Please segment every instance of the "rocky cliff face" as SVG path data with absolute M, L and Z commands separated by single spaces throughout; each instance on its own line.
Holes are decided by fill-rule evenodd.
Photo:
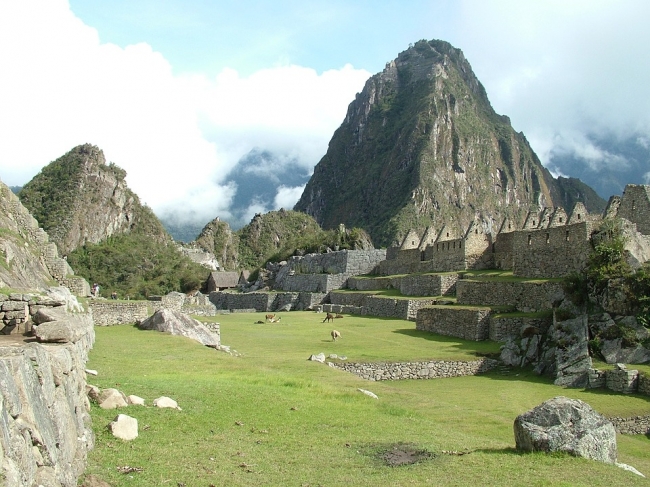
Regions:
M 56 246 L 49 242 L 49 237 L 30 213 L 20 202 L 18 198 L 7 186 L 0 182 L 0 288 L 27 289 L 37 290 L 45 288 L 53 284 L 55 280 L 54 274 L 58 274 L 62 278 L 73 273 L 65 261 L 58 258 Z
M 43 226 L 58 247 L 61 254 L 65 255 L 86 243 L 97 243 L 113 235 L 129 232 L 139 225 L 145 225 L 152 238 L 164 239 L 168 237 L 161 224 L 149 209 L 141 205 L 139 199 L 127 186 L 125 180 L 126 172 L 112 163 L 107 165 L 102 151 L 94 145 L 86 144 L 77 147 L 47 166 L 22 189 L 19 195 L 23 203 Z
M 388 245 L 403 237 L 412 227 L 421 230 L 430 225 L 438 229 L 447 224 L 465 230 L 472 221 L 479 220 L 486 230 L 496 232 L 505 217 L 521 222 L 529 209 L 565 204 L 565 191 L 542 165 L 523 135 L 514 131 L 507 117 L 496 114 L 490 104 L 485 91 L 461 51 L 442 41 L 420 41 L 386 65 L 384 70 L 368 80 L 363 90 L 349 106 L 345 119 L 331 140 L 326 154 L 318 164 L 295 209 L 310 214 L 325 228 L 333 228 L 340 224 L 367 228 L 375 244 Z
M 238 253 L 239 239 L 237 235 L 233 233 L 228 223 L 221 220 L 217 217 L 205 226 L 195 241 L 194 244 L 205 251 L 215 256 L 221 269 L 228 270 L 234 270 L 238 268 Z

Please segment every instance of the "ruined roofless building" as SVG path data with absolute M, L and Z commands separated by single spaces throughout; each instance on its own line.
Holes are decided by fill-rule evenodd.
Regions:
M 509 220 L 504 221 L 496 235 L 485 232 L 480 222 L 475 222 L 462 234 L 455 234 L 456 229 L 445 226 L 437 234 L 432 227 L 427 228 L 422 238 L 412 229 L 399 246 L 387 249 L 387 261 L 380 266 L 380 273 L 386 274 L 492 269 L 512 270 L 515 276 L 535 278 L 559 278 L 584 270 L 592 248 L 591 237 L 602 220 L 603 216 L 589 214 L 584 204 L 578 202 L 569 215 L 563 207 L 547 207 L 538 212 L 530 211 L 521 226 Z M 621 197 L 615 196 L 610 199 L 604 217 L 609 218 L 616 217 L 628 222 L 627 226 L 636 237 L 636 242 L 646 246 L 650 250 L 650 185 L 627 185 Z

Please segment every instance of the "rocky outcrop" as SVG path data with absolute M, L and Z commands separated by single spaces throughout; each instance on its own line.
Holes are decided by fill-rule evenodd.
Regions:
M 612 464 L 616 463 L 617 456 L 616 432 L 612 423 L 606 418 L 595 411 L 587 404 L 582 401 L 560 396 L 547 401 L 527 412 L 517 417 L 514 423 L 514 433 L 517 449 L 525 451 L 565 452 L 577 456 Z
M 208 329 L 205 325 L 183 313 L 166 309 L 161 309 L 148 318 L 138 324 L 139 328 L 145 330 L 152 330 L 171 333 L 173 335 L 183 336 L 197 341 L 202 344 L 210 347 L 219 348 L 220 342 L 219 328 Z
M 215 270 L 234 270 L 238 268 L 239 236 L 232 231 L 228 223 L 217 218 L 206 224 L 192 246 L 202 250 L 208 255 L 212 255 L 219 264 Z
M 575 195 L 586 200 L 584 188 L 577 189 L 571 180 L 564 180 L 561 186 L 541 164 L 523 134 L 515 132 L 508 118 L 495 113 L 482 86 L 462 52 L 443 41 L 421 40 L 386 65 L 385 69 L 368 80 L 363 90 L 349 106 L 345 119 L 332 138 L 326 155 L 320 160 L 295 209 L 310 214 L 325 228 L 335 228 L 340 224 L 365 228 L 377 246 L 390 245 L 405 236 L 416 222 L 420 235 L 428 225 L 438 229 L 452 221 L 456 227 L 464 229 L 476 219 L 488 232 L 495 232 L 506 217 L 514 221 L 522 221 L 527 211 L 549 206 L 574 207 Z M 600 208 L 587 208 L 598 212 L 605 204 L 600 199 Z
M 56 243 L 60 252 L 65 255 L 87 243 L 97 243 L 111 236 L 132 231 L 137 226 L 145 226 L 152 239 L 169 239 L 169 237 L 151 210 L 141 204 L 138 197 L 128 188 L 125 180 L 126 172 L 114 164 L 107 164 L 102 150 L 89 144 L 76 147 L 66 154 L 43 168 L 40 173 L 24 186 L 20 193 L 21 200 L 48 233 L 52 241 Z

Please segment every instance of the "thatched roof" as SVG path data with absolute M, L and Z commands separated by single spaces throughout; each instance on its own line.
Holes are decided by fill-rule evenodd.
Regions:
M 235 272 L 213 271 L 215 272 L 211 272 L 210 278 L 214 284 L 215 287 L 220 288 L 228 288 L 237 287 L 239 280 L 239 273 Z

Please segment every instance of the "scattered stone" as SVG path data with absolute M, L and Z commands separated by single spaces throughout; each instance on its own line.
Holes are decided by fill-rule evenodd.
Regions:
M 158 398 L 153 401 L 153 405 L 156 407 L 163 408 L 174 408 L 180 410 L 181 410 L 176 401 L 168 397 L 164 396 Z
M 127 398 L 127 402 L 131 405 L 139 405 L 144 406 L 146 401 L 142 398 L 138 396 L 134 395 L 129 395 Z
M 86 387 L 86 393 L 89 399 L 93 401 L 99 402 L 99 398 L 101 393 L 101 391 L 97 386 L 89 384 L 87 384 Z
M 324 353 L 320 353 L 316 355 L 313 355 L 313 354 L 307 359 L 310 361 L 316 361 L 322 363 L 326 362 L 325 361 L 325 355 Z
M 560 396 L 547 401 L 527 412 L 517 417 L 514 423 L 514 432 L 517 449 L 525 451 L 566 452 L 570 454 L 612 464 L 616 462 L 617 455 L 616 434 L 613 424 L 606 418 L 595 411 L 587 404 L 582 401 Z
M 126 441 L 130 441 L 138 437 L 138 424 L 137 419 L 120 413 L 108 426 L 109 429 L 115 437 Z
M 357 390 L 370 397 L 376 399 L 378 399 L 378 396 L 372 392 L 361 388 L 358 388 Z
M 91 369 L 85 369 L 85 373 L 91 375 L 97 376 L 98 375 L 98 371 Z
M 115 409 L 121 407 L 126 407 L 128 404 L 125 397 L 123 393 L 113 388 L 103 389 L 97 400 L 99 406 L 103 409 Z

